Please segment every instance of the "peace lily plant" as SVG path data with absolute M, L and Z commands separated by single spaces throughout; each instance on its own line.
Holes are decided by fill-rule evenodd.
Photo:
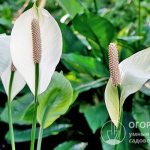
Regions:
M 109 62 L 110 74 L 110 78 L 107 84 L 105 91 L 105 103 L 111 119 L 115 126 L 117 127 L 119 126 L 119 122 L 122 122 L 123 110 L 123 105 L 125 100 L 130 94 L 134 93 L 139 90 L 148 79 L 150 79 L 150 58 L 149 60 L 150 52 L 150 48 L 140 51 L 126 59 L 119 64 L 118 61 L 118 53 L 116 45 L 112 42 L 109 46 Z
M 22 90 L 25 85 L 25 82 L 23 78 L 20 74 L 16 69 L 12 62 L 10 52 L 10 36 L 4 35 L 6 34 L 1 34 L 0 37 L 0 71 L 0 75 L 2 79 L 2 82 L 4 86 L 4 88 L 8 97 L 8 113 L 9 127 L 11 140 L 12 150 L 15 150 L 15 145 L 13 129 L 12 117 L 11 108 L 11 103 L 12 101 L 18 93 Z
M 21 73 L 33 94 L 34 94 L 34 112 L 32 128 L 31 139 L 31 145 L 29 149 L 34 150 L 35 141 L 35 137 L 37 118 L 38 96 L 46 90 L 51 80 L 51 78 L 60 59 L 62 51 L 62 37 L 60 29 L 57 23 L 53 17 L 52 17 L 48 11 L 42 8 L 38 8 L 34 3 L 33 7 L 25 12 L 16 20 L 11 33 L 11 44 L 10 44 L 13 63 L 19 72 Z M 39 149 L 40 149 L 41 141 L 40 142 L 38 148 Z

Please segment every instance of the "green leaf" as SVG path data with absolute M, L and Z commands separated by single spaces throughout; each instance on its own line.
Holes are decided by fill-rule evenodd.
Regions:
M 47 137 L 51 135 L 55 135 L 61 132 L 62 131 L 66 130 L 70 127 L 72 126 L 69 124 L 65 124 L 61 123 L 63 124 L 54 124 L 48 128 L 43 131 L 43 138 Z M 30 141 L 31 139 L 31 129 L 23 130 L 24 131 L 15 129 L 14 131 L 15 141 L 16 142 L 23 142 Z M 8 141 L 10 141 L 10 136 L 8 135 L 10 135 L 8 131 L 6 135 L 5 134 L 5 139 Z M 38 139 L 39 128 L 37 128 L 36 131 L 36 139 Z
M 53 122 L 67 111 L 72 102 L 73 96 L 73 90 L 69 81 L 60 73 L 55 72 L 53 76 L 50 84 L 47 90 L 39 96 L 39 104 L 38 108 L 37 117 L 38 121 L 43 128 L 46 128 L 52 124 Z
M 70 70 L 73 70 L 79 73 L 85 73 L 90 75 L 94 77 L 96 76 L 97 77 L 107 77 L 108 75 L 108 71 L 102 62 L 92 57 L 78 55 L 76 54 L 71 53 L 69 54 L 64 54 L 62 58 L 63 58 L 63 62 L 66 67 Z
M 75 0 L 68 0 L 70 1 L 66 0 L 57 0 L 57 1 L 62 8 L 72 17 L 73 17 L 77 14 L 80 14 L 84 12 L 84 10 L 82 6 L 80 5 L 79 1 Z
M 102 127 L 104 123 L 105 123 L 108 118 L 108 113 L 106 109 L 106 107 L 104 103 L 99 103 L 99 104 L 94 106 L 88 105 L 81 105 L 80 108 L 80 112 L 83 113 L 88 123 L 90 128 L 92 129 L 93 133 L 95 133 L 98 128 Z
M 102 48 L 107 48 L 109 43 L 111 42 L 113 38 L 115 33 L 115 29 L 113 25 L 106 19 L 97 15 L 90 13 L 86 14 L 84 14 L 79 16 L 79 15 L 74 18 L 73 21 L 73 25 L 76 31 L 77 31 L 81 34 L 86 37 L 86 38 L 90 43 L 92 47 L 100 50 L 101 49 L 102 51 Z M 96 52 L 98 53 L 96 54 L 99 55 L 98 52 L 100 53 L 100 51 Z M 107 51 L 105 51 L 105 56 L 107 53 Z
M 73 91 L 71 86 L 68 80 L 66 80 L 64 76 L 60 73 L 56 73 L 56 71 L 53 76 L 50 84 L 48 90 L 41 95 L 39 96 L 39 100 L 38 117 L 40 124 L 42 120 L 41 120 L 44 114 L 45 114 L 44 127 L 48 125 L 53 123 L 58 117 L 66 112 L 72 102 L 73 96 Z M 19 98 L 12 102 L 12 113 L 13 123 L 18 124 L 24 124 L 28 125 L 32 123 L 33 109 L 33 96 L 32 94 L 28 94 L 24 96 L 20 98 Z M 5 108 L 1 114 L 1 121 L 8 122 L 7 106 Z M 49 114 L 50 112 L 50 116 Z
M 69 142 L 65 142 L 61 144 L 59 144 L 56 148 L 55 146 L 54 150 L 84 150 L 86 148 L 87 144 L 87 143 L 75 141 L 67 141 Z
M 123 40 L 128 42 L 129 43 L 133 43 L 138 41 L 142 39 L 144 37 L 140 36 L 127 36 L 125 37 L 118 37 L 118 40 Z
M 132 107 L 132 112 L 133 116 L 137 123 L 137 126 L 142 134 L 143 135 L 145 135 L 145 137 L 149 142 L 150 136 L 150 127 L 148 126 L 147 126 L 150 120 L 150 106 L 148 102 L 148 104 L 144 103 L 144 100 L 140 100 L 136 99 L 134 101 L 134 105 Z M 145 127 L 143 127 L 143 122 L 145 125 Z M 150 144 L 148 141 L 149 146 L 150 148 Z
M 140 90 L 141 92 L 148 96 L 150 96 L 150 81 L 147 81 L 142 87 Z
M 26 113 L 31 106 L 33 102 L 33 95 L 31 94 L 26 94 L 26 95 L 16 99 L 17 100 L 12 101 L 11 105 L 12 111 L 12 115 L 13 123 L 18 124 L 30 124 L 32 123 L 32 119 L 29 120 L 25 120 L 24 118 Z M 1 114 L 0 118 L 2 122 L 3 121 L 8 123 L 8 113 L 7 104 L 6 106 Z M 31 117 L 32 118 L 32 114 Z
M 0 92 L 5 93 L 5 91 L 2 83 L 0 79 Z
M 101 78 L 96 80 L 87 74 L 78 73 L 74 72 L 71 72 L 67 74 L 66 77 L 71 83 L 74 90 L 80 93 L 87 91 L 91 89 L 96 88 L 103 86 L 107 83 L 107 78 L 103 77 L 105 78 Z
M 134 122 L 133 118 L 132 117 L 131 113 L 124 112 L 123 123 L 124 130 L 122 127 L 121 138 L 122 142 L 118 144 L 118 150 L 130 150 L 134 149 L 139 150 L 144 150 L 142 149 L 148 150 L 147 144 L 143 143 L 138 144 L 134 143 L 133 139 L 134 140 L 139 140 L 142 138 L 141 137 L 140 135 L 139 138 L 135 136 L 132 137 L 131 135 L 132 133 L 135 134 L 141 134 L 138 132 L 134 128 L 130 128 L 129 126 L 130 122 Z M 115 132 L 116 127 L 112 126 L 114 125 L 109 122 L 106 122 L 103 127 L 101 131 L 101 139 L 103 150 L 114 150 L 114 145 L 111 145 L 107 143 L 107 140 L 114 139 L 115 139 L 115 134 L 116 130 Z
M 70 28 L 64 24 L 60 24 L 61 32 L 62 30 L 62 35 L 66 35 L 68 36 L 63 36 L 63 52 L 66 53 L 72 53 L 72 52 L 80 54 L 86 54 L 87 52 L 86 48 L 80 40 L 78 39 Z

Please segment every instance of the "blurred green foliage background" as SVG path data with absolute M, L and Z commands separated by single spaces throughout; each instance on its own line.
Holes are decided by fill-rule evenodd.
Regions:
M 42 146 L 44 150 L 97 150 L 113 150 L 113 146 L 106 144 L 101 138 L 101 128 L 106 121 L 110 120 L 104 102 L 104 92 L 107 81 L 109 77 L 108 62 L 107 50 L 109 42 L 116 42 L 118 46 L 120 61 L 145 48 L 150 47 L 150 4 L 149 0 L 47 0 L 45 3 L 45 7 L 59 23 L 63 37 L 63 54 L 60 62 L 57 68 L 57 71 L 62 71 L 66 77 L 72 84 L 74 91 L 74 99 L 75 101 L 67 113 L 67 114 L 58 119 L 53 125 L 45 130 L 43 136 L 44 138 Z M 150 143 L 145 143 L 137 144 L 129 143 L 129 132 L 133 132 L 145 134 L 150 132 L 150 128 L 142 128 L 139 126 L 133 129 L 129 128 L 129 121 L 138 122 L 146 122 L 150 121 L 150 100 L 149 102 L 150 90 L 144 86 L 139 93 L 138 92 L 127 99 L 124 106 L 125 115 L 124 116 L 124 123 L 127 133 L 125 140 L 119 145 L 119 150 L 130 150 L 134 149 L 139 150 L 150 150 Z M 17 149 L 28 149 L 31 129 L 31 123 L 26 116 L 26 111 L 31 103 L 32 97 L 28 88 L 26 87 L 13 103 L 13 120 L 15 124 L 15 138 L 17 142 Z M 0 33 L 5 33 L 10 34 L 14 19 L 18 11 L 24 4 L 26 0 L 0 0 Z M 7 113 L 5 106 L 6 100 L 2 84 L 0 84 L 0 149 L 10 149 L 10 139 L 8 134 L 7 119 L 6 115 Z M 143 137 L 133 137 L 137 139 L 150 139 L 150 135 Z M 25 9 L 32 7 L 32 2 L 31 0 Z

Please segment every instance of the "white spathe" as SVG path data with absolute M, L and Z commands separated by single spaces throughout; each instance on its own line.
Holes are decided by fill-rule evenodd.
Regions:
M 0 74 L 2 81 L 5 90 L 7 95 L 8 95 L 9 84 L 11 72 L 11 66 L 12 60 L 11 62 L 10 47 L 10 36 L 9 36 L 5 34 L 1 34 L 0 37 Z M 19 73 L 18 71 L 15 71 L 14 76 L 14 78 L 12 86 L 11 96 L 11 100 L 13 100 L 16 95 L 22 90 L 26 83 L 25 82 L 23 78 Z
M 11 58 L 10 53 L 10 36 L 9 36 L 5 34 L 0 34 L 0 76 L 1 76 L 3 72 L 8 66 L 9 62 Z
M 15 97 L 24 87 L 26 83 L 25 81 L 19 72 L 16 70 L 14 73 L 14 79 L 13 77 L 12 87 L 10 100 L 12 101 Z M 4 89 L 5 89 L 7 96 L 9 93 L 9 85 L 11 73 L 11 65 L 12 61 L 11 60 L 6 70 L 3 72 L 1 77 L 3 85 L 4 85 Z
M 33 57 L 32 50 L 33 52 L 32 44 L 32 40 L 31 23 L 34 18 L 38 19 L 39 21 L 41 36 L 42 53 L 41 54 L 42 57 L 39 66 L 39 87 L 38 94 L 40 94 L 46 90 L 50 82 L 51 78 L 60 59 L 62 52 L 62 37 L 60 29 L 57 23 L 53 17 L 51 16 L 49 12 L 42 8 L 37 8 L 33 7 L 22 14 L 16 21 L 12 30 L 11 37 L 11 49 L 12 59 L 14 64 L 24 78 L 33 94 L 35 93 L 35 66 L 33 61 Z M 37 12 L 38 9 L 38 14 Z
M 116 126 L 117 126 L 120 115 L 120 114 L 119 110 L 122 109 L 123 104 L 125 100 L 130 94 L 134 93 L 140 89 L 146 81 L 150 79 L 150 48 L 147 48 L 147 49 L 140 51 L 128 58 L 121 62 L 119 65 L 121 76 L 121 90 L 120 107 L 119 105 L 118 92 L 116 88 L 112 84 L 111 80 L 110 78 L 108 82 L 105 91 L 105 101 L 107 109 L 109 113 L 111 119 Z

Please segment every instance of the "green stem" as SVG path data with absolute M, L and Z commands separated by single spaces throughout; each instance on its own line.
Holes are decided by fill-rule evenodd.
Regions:
M 40 128 L 38 140 L 37 150 L 41 150 L 42 137 L 43 133 L 43 127 L 41 125 Z
M 94 4 L 96 15 L 98 11 L 97 3 L 96 0 L 94 0 Z
M 140 0 L 138 0 L 138 36 L 141 36 L 141 5 Z M 140 50 L 140 39 L 138 43 L 138 47 Z
M 120 140 L 122 127 L 123 115 L 123 110 L 121 113 L 119 122 L 116 135 L 115 138 L 115 139 Z M 119 144 L 116 144 L 114 150 L 118 150 L 118 148 Z
M 41 145 L 42 141 L 43 131 L 44 123 L 46 119 L 46 115 L 49 109 L 48 108 L 50 107 L 47 107 L 44 112 L 42 122 L 40 125 L 40 129 L 38 139 L 37 150 L 40 150 L 41 149 Z M 46 104 L 49 105 L 51 104 Z
M 34 104 L 34 110 L 33 114 L 34 112 L 33 117 L 32 127 L 31 136 L 31 141 L 30 150 L 34 150 L 35 142 L 36 128 L 37 118 L 37 114 L 38 100 L 38 89 L 39 83 L 38 85 L 39 79 L 39 65 L 37 62 L 35 65 L 35 89 Z
M 11 144 L 12 150 L 15 150 L 15 143 L 14 136 L 13 125 L 12 120 L 11 105 L 11 94 L 13 81 L 14 75 L 14 73 L 16 72 L 12 71 L 11 72 L 9 83 L 8 96 L 8 112 L 9 126 L 10 136 L 11 140 Z
M 119 113 L 120 117 L 118 124 L 117 132 L 115 138 L 116 140 L 120 140 L 122 127 L 123 113 L 123 111 L 120 106 L 122 105 L 120 104 L 119 105 L 119 109 L 120 115 Z M 119 100 L 119 104 L 120 102 L 121 93 L 121 89 L 120 85 L 118 86 L 117 87 Z M 116 144 L 114 148 L 114 150 L 118 150 L 118 144 Z

